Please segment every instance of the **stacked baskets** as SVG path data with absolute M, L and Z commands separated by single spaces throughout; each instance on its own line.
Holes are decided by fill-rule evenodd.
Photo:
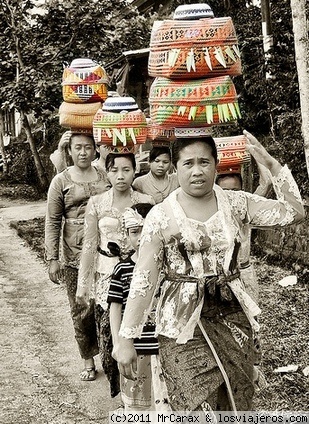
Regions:
M 73 59 L 69 67 L 66 67 L 63 72 L 62 83 L 63 101 L 59 109 L 59 117 L 60 125 L 66 128 L 70 128 L 73 132 L 92 133 L 93 120 L 96 113 L 102 106 L 107 97 L 107 87 L 108 79 L 104 68 L 92 60 L 85 58 Z
M 149 102 L 150 106 L 150 114 L 149 137 L 154 141 L 165 136 L 167 140 L 173 135 L 190 137 L 205 134 L 213 126 L 233 124 L 241 116 L 236 91 L 231 77 L 241 75 L 241 63 L 236 34 L 231 17 L 215 18 L 211 8 L 204 3 L 179 6 L 175 11 L 173 19 L 155 22 L 152 28 L 148 69 L 149 75 L 155 78 L 150 90 Z M 225 166 L 236 166 L 239 162 L 248 160 L 243 135 L 234 139 L 229 137 L 217 140 L 219 156 L 223 161 Z M 241 150 L 235 151 L 238 146 Z

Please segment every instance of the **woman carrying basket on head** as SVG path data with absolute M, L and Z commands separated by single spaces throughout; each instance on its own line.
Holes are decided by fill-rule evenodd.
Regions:
M 211 410 L 250 410 L 254 391 L 253 378 L 254 354 L 253 331 L 258 325 L 254 318 L 259 312 L 258 307 L 244 289 L 237 264 L 241 227 L 248 222 L 257 227 L 285 226 L 303 219 L 304 210 L 297 186 L 289 170 L 278 163 L 251 134 L 247 133 L 249 152 L 270 170 L 277 201 L 241 191 L 224 191 L 214 184 L 217 161 L 216 147 L 212 137 L 177 139 L 172 147 L 172 158 L 177 170 L 180 186 L 161 203 L 153 207 L 146 218 L 141 238 L 141 251 L 148 253 L 139 257 L 134 271 L 128 299 L 120 331 L 118 350 L 115 354 L 122 374 L 128 378 L 134 378 L 136 367 L 136 353 L 133 346 L 133 339 L 140 336 L 144 322 L 151 308 L 160 273 L 164 273 L 156 315 L 156 323 L 159 342 L 159 352 L 171 408 L 178 411 Z
M 117 365 L 111 355 L 112 343 L 109 322 L 109 313 L 107 300 L 110 281 L 115 266 L 121 258 L 126 257 L 132 249 L 130 241 L 123 222 L 123 214 L 126 208 L 138 203 L 147 203 L 154 204 L 152 197 L 148 195 L 139 193 L 132 189 L 132 183 L 136 167 L 135 157 L 133 153 L 109 153 L 106 158 L 106 168 L 108 179 L 113 187 L 104 194 L 90 197 L 85 214 L 85 223 L 84 242 L 78 279 L 77 302 L 82 305 L 87 305 L 95 297 L 95 313 L 99 342 L 100 356 L 103 368 L 109 380 L 111 389 L 111 396 L 115 397 L 119 392 L 119 377 Z
M 73 166 L 66 168 L 55 176 L 51 182 L 48 193 L 45 229 L 45 242 L 46 258 L 49 263 L 49 278 L 55 283 L 63 282 L 66 286 L 76 338 L 81 356 L 84 360 L 85 367 L 79 377 L 84 381 L 90 381 L 95 379 L 95 373 L 94 356 L 98 354 L 98 350 L 93 301 L 85 309 L 76 304 L 75 298 L 77 283 L 78 270 L 83 240 L 84 216 L 87 203 L 90 196 L 106 191 L 110 187 L 105 173 L 91 165 L 95 155 L 95 144 L 92 135 L 78 134 L 67 131 L 62 135 L 61 144 L 68 145 L 68 151 L 73 161 Z

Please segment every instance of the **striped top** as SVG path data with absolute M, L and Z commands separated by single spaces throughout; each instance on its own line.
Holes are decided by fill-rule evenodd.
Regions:
M 132 279 L 133 271 L 135 264 L 131 257 L 131 256 L 120 262 L 115 266 L 112 276 L 109 289 L 107 303 L 122 303 L 122 315 L 124 312 L 130 288 L 130 284 Z M 149 318 L 144 327 L 140 338 L 134 339 L 134 345 L 138 354 L 158 354 L 158 341 L 155 337 L 155 323 Z

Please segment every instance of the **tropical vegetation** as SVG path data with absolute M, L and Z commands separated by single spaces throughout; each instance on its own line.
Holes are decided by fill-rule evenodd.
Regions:
M 148 47 L 153 20 L 168 17 L 183 0 L 161 1 L 163 7 L 156 7 L 161 2 L 153 1 L 155 8 L 140 14 L 138 9 L 121 0 L 111 2 L 107 0 L 44 0 L 2 0 L 0 7 L 0 46 L 2 53 L 0 73 L 0 101 L 2 110 L 15 108 L 21 115 L 23 126 L 21 141 L 27 141 L 22 148 L 12 143 L 9 177 L 24 179 L 36 184 L 41 191 L 46 191 L 50 178 L 48 157 L 57 144 L 61 130 L 59 126 L 57 113 L 62 100 L 61 81 L 63 67 L 76 57 L 91 57 L 104 66 L 122 55 L 123 51 Z M 280 161 L 289 164 L 304 196 L 309 187 L 301 128 L 300 102 L 295 57 L 291 9 L 289 0 L 279 0 L 271 3 L 271 14 L 274 43 L 266 63 L 263 46 L 261 9 L 251 1 L 241 0 L 208 0 L 216 16 L 231 16 L 235 25 L 241 51 L 243 74 L 234 80 L 240 99 L 242 118 L 232 131 L 238 132 L 244 128 L 254 133 Z M 22 154 L 22 163 L 30 163 L 25 169 L 19 165 Z M 185 3 L 197 3 L 189 0 Z

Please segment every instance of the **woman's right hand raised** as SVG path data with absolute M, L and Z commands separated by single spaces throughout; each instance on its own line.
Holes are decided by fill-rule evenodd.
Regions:
M 246 129 L 243 132 L 247 140 L 247 147 L 250 154 L 255 158 L 256 162 L 269 169 L 272 175 L 277 175 L 282 168 L 280 164 L 276 159 L 272 157 L 258 140 L 250 133 Z
M 60 151 L 64 151 L 65 149 L 69 144 L 72 134 L 72 132 L 68 130 L 63 133 L 60 140 L 58 144 L 58 150 Z

